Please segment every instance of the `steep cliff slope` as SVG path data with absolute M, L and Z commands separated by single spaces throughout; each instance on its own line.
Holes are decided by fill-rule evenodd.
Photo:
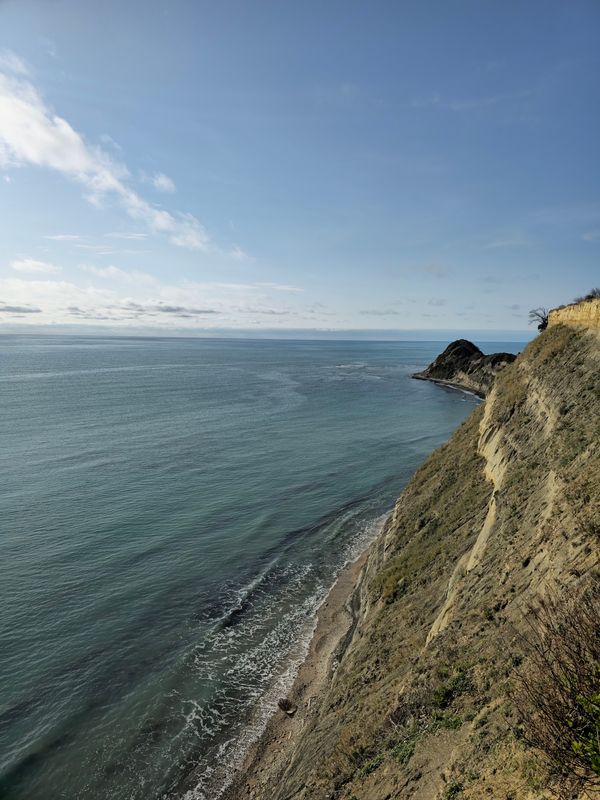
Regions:
M 473 343 L 464 339 L 459 339 L 449 344 L 447 348 L 424 370 L 413 375 L 415 379 L 432 381 L 438 383 L 469 390 L 483 397 L 490 391 L 496 376 L 503 368 L 515 360 L 515 355 L 508 353 L 498 353 L 486 355 Z
M 527 648 L 527 617 L 546 595 L 572 591 L 597 573 L 600 524 L 600 339 L 598 331 L 555 324 L 530 344 L 514 363 L 501 371 L 485 403 L 478 407 L 447 444 L 434 453 L 418 471 L 399 500 L 369 558 L 353 604 L 358 608 L 356 624 L 334 663 L 327 692 L 309 709 L 301 709 L 303 732 L 284 768 L 257 791 L 256 797 L 366 800 L 455 798 L 546 798 L 547 777 L 542 764 L 515 733 L 519 715 L 508 697 L 509 686 Z

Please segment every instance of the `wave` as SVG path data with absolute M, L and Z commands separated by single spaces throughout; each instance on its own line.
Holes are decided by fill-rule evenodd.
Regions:
M 264 730 L 269 719 L 276 710 L 278 698 L 287 694 L 308 651 L 315 627 L 318 609 L 325 600 L 341 569 L 356 558 L 381 530 L 387 514 L 364 521 L 338 559 L 333 581 L 325 582 L 312 576 L 312 589 L 301 601 L 297 594 L 311 582 L 310 565 L 296 571 L 285 591 L 300 601 L 291 606 L 288 615 L 276 614 L 283 600 L 279 592 L 272 595 L 259 612 L 277 622 L 266 625 L 271 629 L 254 647 L 237 655 L 226 675 L 231 685 L 236 687 L 229 697 L 222 693 L 215 703 L 206 704 L 190 701 L 186 718 L 186 725 L 203 733 L 214 746 L 203 750 L 199 765 L 181 782 L 177 782 L 164 796 L 163 800 L 178 798 L 185 800 L 218 800 L 228 787 L 251 747 Z M 243 590 L 246 600 L 262 584 L 265 578 L 264 573 Z M 231 647 L 233 631 L 221 627 L 215 634 Z M 246 619 L 247 633 L 257 621 Z M 216 743 L 226 730 L 230 735 L 223 741 Z M 244 632 L 242 625 L 236 635 L 243 640 Z M 239 696 L 240 688 L 244 692 L 242 700 Z M 257 680 L 259 672 L 263 680 Z
M 247 584 L 238 590 L 236 604 L 231 608 L 218 620 L 217 625 L 223 628 L 229 627 L 237 623 L 243 615 L 246 610 L 251 606 L 252 600 L 259 588 L 266 582 L 274 567 L 276 566 L 278 559 L 273 559 L 264 571 L 260 573 Z

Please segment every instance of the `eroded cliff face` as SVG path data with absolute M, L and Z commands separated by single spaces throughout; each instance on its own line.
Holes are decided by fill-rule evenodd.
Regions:
M 356 626 L 332 672 L 327 693 L 309 709 L 300 709 L 304 727 L 285 769 L 256 795 L 265 798 L 344 798 L 351 800 L 462 798 L 546 798 L 544 768 L 513 731 L 518 712 L 509 701 L 508 689 L 523 652 L 527 616 L 546 594 L 574 589 L 597 570 L 600 523 L 600 338 L 598 331 L 554 324 L 498 375 L 491 393 L 449 441 L 425 462 L 402 494 L 370 556 L 359 589 L 360 609 Z
M 598 330 L 600 329 L 600 298 L 594 298 L 551 310 L 549 314 L 549 327 L 561 324 L 567 324 L 572 326 Z

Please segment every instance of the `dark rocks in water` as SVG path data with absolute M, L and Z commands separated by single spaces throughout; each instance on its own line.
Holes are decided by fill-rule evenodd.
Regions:
M 282 698 L 278 700 L 278 707 L 283 711 L 289 716 L 293 716 L 297 710 L 297 706 L 290 701 L 286 698 Z
M 515 360 L 516 355 L 508 353 L 497 353 L 486 355 L 473 343 L 465 339 L 460 339 L 453 342 L 423 371 L 412 376 L 417 379 L 431 381 L 461 389 L 467 390 L 483 397 L 489 392 L 497 373 Z

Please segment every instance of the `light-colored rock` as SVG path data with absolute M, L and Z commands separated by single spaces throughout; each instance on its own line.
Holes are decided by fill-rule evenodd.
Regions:
M 600 330 L 600 298 L 594 298 L 554 309 L 549 312 L 548 328 L 560 324 L 566 324 L 571 326 L 588 328 L 596 330 Z

